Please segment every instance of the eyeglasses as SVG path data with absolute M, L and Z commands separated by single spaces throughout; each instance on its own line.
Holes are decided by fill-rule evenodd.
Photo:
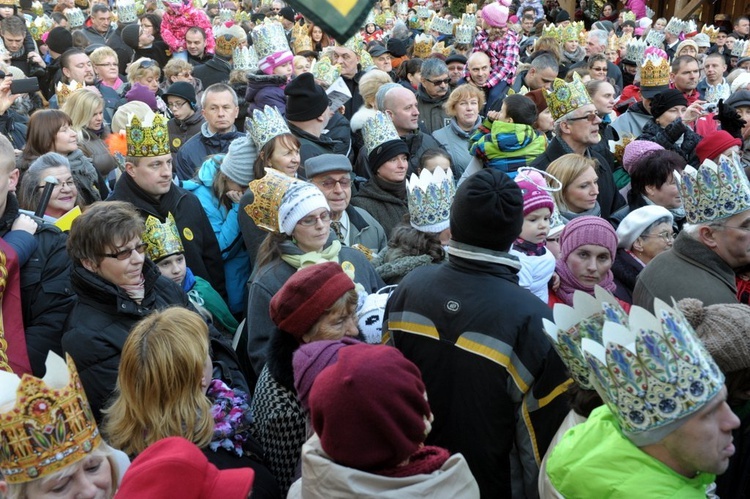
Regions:
M 445 78 L 447 79 L 438 80 L 434 80 L 424 79 L 427 81 L 432 84 L 438 86 L 447 85 L 451 82 L 450 78 Z
M 591 71 L 602 72 L 607 72 L 608 68 L 606 66 L 604 67 L 593 67 L 590 69 Z
M 139 243 L 133 248 L 126 248 L 122 250 L 115 253 L 103 254 L 101 256 L 112 258 L 122 261 L 126 260 L 131 257 L 133 251 L 135 251 L 139 254 L 143 254 L 146 250 L 147 246 L 147 243 Z
M 54 190 L 62 190 L 65 186 L 69 189 L 71 189 L 75 187 L 75 183 L 72 179 L 70 180 L 66 180 L 66 181 L 55 184 Z M 46 184 L 44 185 L 38 186 L 37 189 L 41 189 L 40 190 L 45 188 Z
M 179 109 L 184 106 L 188 102 L 186 101 L 182 101 L 180 102 L 174 101 L 167 103 L 167 107 L 172 110 Z
M 175 76 L 177 77 L 184 78 L 192 78 L 193 76 L 193 74 L 191 73 L 179 73 Z
M 331 221 L 331 215 L 329 211 L 326 211 L 317 216 L 311 215 L 306 217 L 298 221 L 297 223 L 302 226 L 309 227 L 316 225 L 318 220 L 324 223 Z
M 327 179 L 322 181 L 318 183 L 319 186 L 327 190 L 333 189 L 337 184 L 341 186 L 342 189 L 348 189 L 351 185 L 351 178 L 343 178 L 338 180 L 331 179 Z
M 644 238 L 657 237 L 662 238 L 664 241 L 669 242 L 674 240 L 676 236 L 676 233 L 671 232 L 667 231 L 664 231 L 657 234 L 645 235 L 641 235 L 640 237 Z
M 592 111 L 586 114 L 586 115 L 574 118 L 568 118 L 567 121 L 573 121 L 586 120 L 593 124 L 599 118 L 598 114 L 594 111 Z
M 118 65 L 118 63 L 114 62 L 109 62 L 111 63 L 106 63 L 96 64 L 97 67 L 117 67 Z

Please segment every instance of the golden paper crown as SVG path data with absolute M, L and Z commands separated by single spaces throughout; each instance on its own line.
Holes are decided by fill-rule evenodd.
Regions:
M 632 11 L 626 11 L 624 12 L 623 13 L 623 20 L 626 21 L 631 21 L 635 22 L 636 20 L 636 14 Z
M 47 33 L 51 30 L 54 23 L 52 19 L 45 14 L 37 17 L 32 21 L 27 21 L 27 28 L 33 39 L 37 41 L 41 40 L 43 34 Z
M 710 37 L 709 38 L 709 39 L 711 43 L 715 43 L 718 35 L 719 33 L 719 29 L 712 25 L 704 25 L 701 31 L 703 33 Z
M 246 36 L 244 30 L 238 25 L 228 22 L 227 23 L 223 23 L 214 28 L 215 44 L 215 50 L 218 55 L 228 58 L 232 56 L 234 49 L 240 45 L 242 36 Z
M 542 36 L 547 37 L 551 37 L 557 40 L 558 42 L 561 41 L 561 33 L 562 29 L 558 27 L 554 24 L 550 24 L 545 26 L 544 25 L 542 32 Z
M 167 119 L 163 116 L 159 114 L 154 114 L 151 124 L 146 121 L 142 122 L 136 115 L 132 116 L 130 122 L 126 127 L 127 151 L 128 156 L 135 157 L 155 157 L 170 154 L 170 144 L 167 126 Z
M 295 23 L 292 29 L 291 34 L 292 39 L 295 39 L 301 36 L 309 36 L 309 30 L 310 26 L 306 24 Z
M 613 33 L 608 37 L 607 50 L 610 51 L 617 51 L 619 48 L 619 38 Z
M 415 40 L 413 47 L 413 57 L 418 58 L 426 59 L 431 55 L 432 51 L 432 47 L 435 42 L 432 36 L 428 34 L 422 34 L 416 35 Z
M 67 362 L 51 351 L 46 359 L 46 376 L 42 379 L 26 374 L 19 380 L 15 374 L 0 371 L 0 471 L 8 484 L 19 484 L 47 476 L 83 459 L 101 444 L 102 440 L 72 358 L 66 354 Z
M 625 149 L 628 144 L 635 140 L 635 136 L 628 133 L 624 133 L 617 141 L 609 140 L 609 147 L 615 159 L 616 165 L 623 165 L 623 158 Z
M 304 35 L 300 35 L 294 38 L 293 47 L 294 53 L 297 54 L 304 51 L 313 51 L 313 42 L 311 37 L 305 33 Z
M 581 26 L 576 23 L 570 23 L 570 24 L 560 29 L 559 33 L 560 41 L 563 43 L 571 41 L 579 41 L 579 36 L 581 32 Z
M 0 0 L 0 6 L 13 6 L 20 7 L 20 0 Z
M 252 114 L 246 121 L 246 128 L 256 146 L 259 151 L 263 148 L 265 144 L 277 136 L 290 133 L 290 130 L 284 118 L 276 108 L 266 105 L 263 110 L 255 109 Z
M 475 3 L 468 3 L 465 8 L 466 13 L 469 14 L 476 14 L 477 10 L 477 4 Z
M 38 0 L 34 0 L 32 3 L 31 7 L 31 11 L 34 15 L 38 16 L 42 16 L 44 13 L 44 9 L 42 3 Z
M 147 244 L 147 255 L 149 259 L 155 262 L 172 255 L 184 252 L 184 248 L 180 237 L 178 228 L 171 212 L 169 212 L 164 223 L 154 216 L 149 215 L 146 219 L 145 224 L 146 228 L 143 235 L 143 242 Z
M 74 80 L 71 80 L 70 84 L 66 84 L 61 81 L 57 83 L 55 92 L 57 97 L 58 105 L 60 108 L 67 98 L 74 92 L 81 89 L 85 88 L 85 85 Z
M 586 89 L 585 85 L 578 75 L 574 73 L 574 79 L 572 83 L 567 83 L 563 80 L 558 78 L 554 80 L 551 91 L 547 91 L 545 97 L 553 119 L 556 120 L 584 106 L 593 103 Z
M 75 6 L 80 8 L 84 10 L 88 8 L 89 6 L 89 1 L 87 0 L 75 0 L 74 5 L 75 3 Z
M 266 168 L 264 177 L 254 180 L 249 183 L 249 188 L 253 195 L 253 202 L 244 208 L 246 213 L 248 214 L 258 227 L 269 232 L 278 234 L 282 232 L 279 219 L 279 210 L 283 200 L 284 195 L 291 186 L 291 185 L 300 180 L 289 177 L 274 169 Z
M 641 67 L 641 86 L 652 88 L 650 87 L 668 86 L 670 82 L 670 73 L 671 69 L 667 59 L 660 57 L 656 54 L 649 54 L 644 57 L 644 61 Z
M 340 65 L 333 65 L 328 56 L 324 56 L 312 65 L 311 71 L 315 79 L 323 81 L 329 86 L 340 76 Z
M 444 42 L 443 43 L 442 41 L 437 43 L 432 47 L 431 52 L 441 54 L 447 57 L 451 54 L 451 48 L 450 46 L 446 46 Z

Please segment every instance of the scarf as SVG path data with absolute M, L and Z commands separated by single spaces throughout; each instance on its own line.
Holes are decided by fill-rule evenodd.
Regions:
M 579 45 L 574 52 L 570 52 L 563 50 L 561 55 L 566 59 L 572 63 L 576 63 L 582 61 L 585 56 L 585 49 Z
M 511 247 L 515 250 L 528 256 L 543 256 L 546 252 L 546 241 L 539 243 L 533 243 L 525 240 L 518 237 Z
M 407 193 L 406 184 L 405 180 L 400 182 L 392 182 L 384 179 L 378 175 L 374 175 L 371 179 L 374 183 L 384 191 L 389 193 L 401 200 L 406 201 L 407 199 Z
M 139 283 L 131 285 L 119 285 L 127 294 L 132 300 L 140 305 L 145 295 L 145 277 L 141 274 Z
M 229 388 L 221 379 L 213 379 L 209 385 L 206 395 L 212 401 L 211 414 L 214 419 L 214 433 L 208 448 L 215 452 L 221 447 L 241 458 L 245 453 L 244 446 L 248 438 L 253 419 L 247 395 L 243 391 Z
M 293 267 L 299 270 L 318 263 L 322 263 L 331 261 L 338 262 L 338 255 L 341 249 L 341 244 L 338 240 L 334 240 L 328 247 L 319 252 L 311 252 L 300 254 L 295 254 L 283 253 L 281 259 Z M 282 251 L 284 249 L 282 245 Z
M 560 209 L 560 214 L 566 222 L 578 217 L 587 216 L 601 216 L 601 209 L 598 200 L 594 207 L 588 210 L 579 213 L 575 213 L 568 211 Z
M 423 446 L 408 458 L 408 463 L 377 472 L 376 474 L 395 478 L 408 477 L 423 474 L 429 474 L 440 469 L 450 456 L 449 451 L 443 448 L 434 446 Z
M 556 294 L 563 302 L 571 306 L 573 305 L 573 295 L 576 290 L 581 290 L 593 296 L 594 292 L 594 286 L 584 285 L 577 280 L 569 268 L 566 262 L 562 260 L 557 260 L 556 265 L 556 271 L 560 278 L 560 286 Z M 604 278 L 597 285 L 614 294 L 617 285 L 614 282 L 613 274 L 610 269 Z
M 479 247 L 464 243 L 459 242 L 451 239 L 446 250 L 448 254 L 461 258 L 474 261 L 494 263 L 504 265 L 517 270 L 520 270 L 522 266 L 518 257 L 507 252 L 488 249 Z

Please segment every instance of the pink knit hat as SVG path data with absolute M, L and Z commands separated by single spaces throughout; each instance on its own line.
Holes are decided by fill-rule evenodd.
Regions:
M 488 25 L 492 27 L 506 27 L 509 15 L 509 7 L 511 3 L 511 0 L 499 0 L 501 1 L 490 3 L 481 9 L 481 16 Z
M 612 225 L 603 218 L 594 216 L 583 216 L 581 217 L 576 217 L 565 226 L 560 239 L 560 261 L 565 262 L 570 254 L 578 248 L 585 245 L 594 245 L 603 247 L 609 250 L 611 258 L 615 258 L 618 241 L 617 235 Z
M 540 187 L 540 183 L 536 183 L 530 180 L 517 178 L 516 180 L 523 195 L 524 205 L 523 212 L 525 216 L 534 211 L 543 208 L 548 208 L 550 211 L 550 215 L 554 210 L 554 202 L 549 192 Z M 543 179 L 541 183 L 543 184 Z
M 274 69 L 277 67 L 293 61 L 293 57 L 292 51 L 286 50 L 284 51 L 277 52 L 263 58 L 259 62 L 259 68 L 263 73 L 268 75 L 273 74 Z
M 634 166 L 646 156 L 653 152 L 663 150 L 665 149 L 657 143 L 646 140 L 634 140 L 625 146 L 622 160 L 624 169 L 630 174 L 632 173 Z

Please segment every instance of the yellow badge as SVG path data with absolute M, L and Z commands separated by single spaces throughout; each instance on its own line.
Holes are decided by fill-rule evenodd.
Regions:
M 192 231 L 188 228 L 187 227 L 183 229 L 183 235 L 186 240 L 191 241 L 192 241 L 194 237 Z
M 181 144 L 181 139 L 179 138 L 174 138 L 172 142 L 172 146 L 175 148 L 179 148 Z
M 353 277 L 355 273 L 355 267 L 351 262 L 347 261 L 346 261 L 341 264 L 343 270 L 351 277 Z

